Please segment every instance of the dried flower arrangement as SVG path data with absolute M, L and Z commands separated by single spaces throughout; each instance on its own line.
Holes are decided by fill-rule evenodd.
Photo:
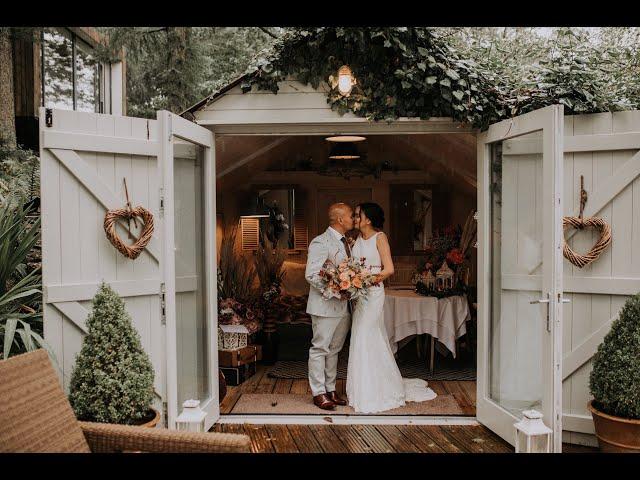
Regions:
M 221 244 L 220 259 L 218 269 L 218 275 L 219 323 L 224 324 L 242 324 L 247 326 L 251 335 L 259 330 L 262 322 L 263 315 L 259 305 L 259 296 L 254 286 L 254 281 L 257 273 L 253 262 L 241 253 L 237 236 L 238 228 L 233 226 L 224 236 Z

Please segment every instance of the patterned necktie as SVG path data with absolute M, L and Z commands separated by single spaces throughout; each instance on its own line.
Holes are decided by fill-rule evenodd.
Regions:
M 351 251 L 348 245 L 347 240 L 345 236 L 342 236 L 340 240 L 344 245 L 348 258 L 351 258 Z

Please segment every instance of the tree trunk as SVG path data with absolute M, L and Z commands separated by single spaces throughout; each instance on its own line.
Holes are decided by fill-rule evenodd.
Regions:
M 191 29 L 188 27 L 167 27 L 168 61 L 168 68 L 169 76 L 166 83 L 167 106 L 168 110 L 174 113 L 179 113 L 185 106 L 185 98 L 186 78 L 189 74 L 187 68 L 188 44 L 190 43 Z
M 0 142 L 6 143 L 12 146 L 16 146 L 15 115 L 13 79 L 13 57 L 12 36 L 10 27 L 2 27 L 0 30 Z

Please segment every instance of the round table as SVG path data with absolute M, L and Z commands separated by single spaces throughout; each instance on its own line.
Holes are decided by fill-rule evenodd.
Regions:
M 443 344 L 456 358 L 455 341 L 466 333 L 465 322 L 471 318 L 468 302 L 465 296 L 452 296 L 439 299 L 418 294 L 411 290 L 398 290 L 389 289 L 385 290 L 384 319 L 389 342 L 394 353 L 398 350 L 398 343 L 402 340 L 413 335 L 428 334 Z

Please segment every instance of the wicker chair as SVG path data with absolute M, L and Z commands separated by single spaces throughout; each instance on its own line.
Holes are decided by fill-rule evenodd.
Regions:
M 247 435 L 220 433 L 191 433 L 172 431 L 166 429 L 85 422 L 77 421 L 66 396 L 60 386 L 58 377 L 45 350 L 39 350 L 0 361 L 0 452 L 48 452 L 103 453 L 129 451 L 159 452 L 215 452 L 219 453 L 250 452 L 250 441 Z

